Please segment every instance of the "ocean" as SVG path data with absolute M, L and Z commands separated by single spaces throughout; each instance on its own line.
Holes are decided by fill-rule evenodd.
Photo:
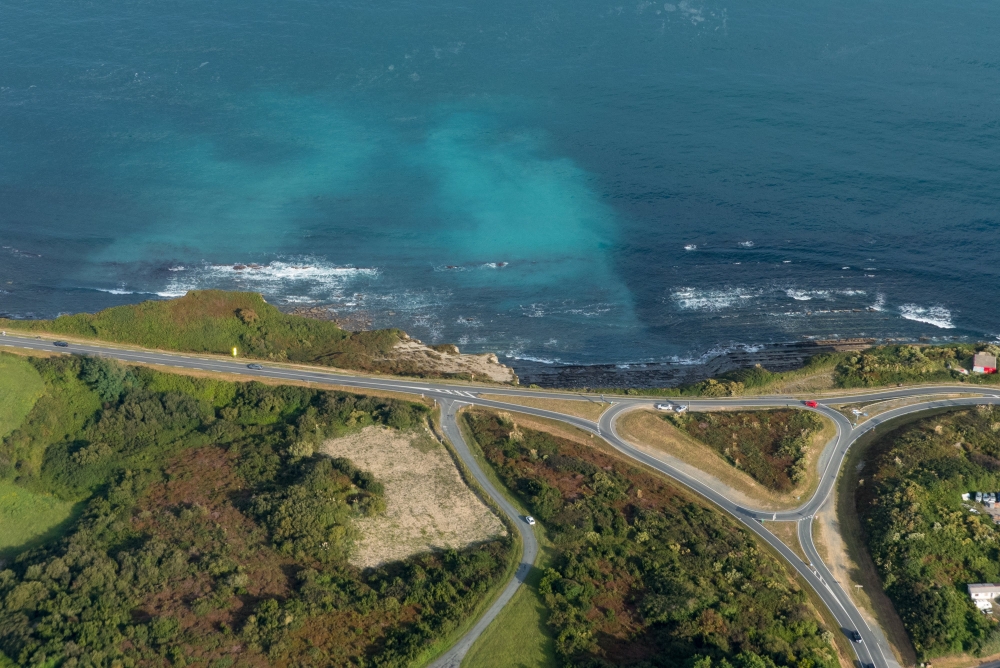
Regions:
M 734 0 L 611 3 L 540 0 L 498 3 L 261 1 L 3 2 L 0 12 L 0 313 L 16 318 L 49 317 L 209 288 L 256 290 L 281 308 L 327 305 L 339 316 L 404 329 L 427 343 L 455 342 L 466 352 L 495 351 L 525 377 L 567 369 L 701 366 L 718 356 L 841 336 L 934 341 L 998 339 L 1000 8 L 995 3 L 853 0 L 832 4 Z

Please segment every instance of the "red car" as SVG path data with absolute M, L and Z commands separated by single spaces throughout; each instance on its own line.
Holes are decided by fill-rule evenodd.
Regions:
M 808 400 L 803 402 L 805 406 L 812 408 L 814 408 L 818 407 L 818 402 L 813 400 Z

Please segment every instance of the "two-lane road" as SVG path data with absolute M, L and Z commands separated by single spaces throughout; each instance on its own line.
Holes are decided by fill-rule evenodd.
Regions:
M 463 403 L 508 410 L 558 420 L 599 436 L 624 454 L 668 476 L 730 513 L 779 553 L 819 595 L 846 633 L 859 632 L 863 641 L 853 644 L 860 666 L 898 667 L 881 631 L 871 629 L 849 595 L 831 574 L 813 545 L 811 519 L 831 494 L 849 447 L 868 431 L 899 417 L 936 408 L 1000 402 L 997 390 L 965 385 L 953 385 L 898 388 L 824 398 L 815 410 L 832 419 L 837 431 L 819 457 L 820 480 L 815 493 L 798 508 L 777 513 L 742 507 L 726 497 L 724 493 L 675 467 L 632 446 L 617 435 L 616 420 L 627 410 L 652 407 L 656 400 L 629 396 L 613 396 L 613 405 L 596 422 L 557 412 L 480 398 L 478 394 L 595 401 L 595 396 L 574 392 L 553 392 L 502 386 L 485 386 L 362 375 L 301 365 L 267 364 L 260 369 L 248 369 L 247 361 L 204 355 L 162 352 L 95 342 L 73 342 L 66 348 L 53 347 L 53 339 L 8 333 L 0 338 L 0 346 L 111 357 L 123 361 L 187 369 L 231 373 L 251 377 L 327 384 L 351 388 L 384 390 L 423 395 L 440 403 L 444 434 L 481 487 L 509 518 L 522 536 L 523 556 L 515 577 L 466 635 L 432 665 L 436 667 L 457 668 L 474 642 L 514 594 L 534 564 L 538 548 L 534 533 L 510 502 L 496 489 L 482 470 L 465 441 L 455 418 L 456 409 Z M 888 411 L 854 428 L 848 419 L 827 405 L 935 395 L 944 392 L 977 395 L 966 398 L 918 403 Z M 799 400 L 787 395 L 684 400 L 691 410 L 726 408 L 748 408 L 803 407 Z M 810 563 L 805 563 L 762 525 L 763 520 L 797 521 L 800 544 Z

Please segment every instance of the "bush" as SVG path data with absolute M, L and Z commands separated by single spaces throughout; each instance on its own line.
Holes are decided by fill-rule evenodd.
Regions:
M 239 661 L 254 665 L 339 664 L 405 666 L 461 623 L 505 573 L 515 547 L 510 537 L 448 552 L 422 555 L 363 573 L 346 561 L 359 517 L 385 511 L 384 488 L 373 476 L 348 462 L 306 454 L 320 440 L 371 424 L 416 425 L 426 416 L 426 407 L 405 402 L 301 388 L 191 379 L 95 360 L 63 357 L 31 361 L 45 383 L 44 392 L 19 429 L 0 443 L 0 457 L 7 475 L 37 491 L 79 501 L 84 509 L 62 537 L 36 549 L 23 549 L 0 574 L 0 651 L 20 666 L 78 665 L 159 666 L 192 662 L 226 666 L 233 643 L 244 646 Z
M 491 465 L 508 488 L 516 491 L 533 514 L 544 520 L 555 550 L 554 564 L 541 577 L 539 588 L 546 605 L 558 653 L 565 666 L 775 666 L 831 668 L 839 664 L 830 638 L 808 611 L 805 594 L 789 585 L 789 576 L 775 559 L 757 550 L 753 539 L 730 519 L 690 500 L 663 480 L 601 450 L 514 425 L 511 420 L 483 412 L 465 413 L 467 424 Z
M 994 620 L 979 613 L 967 595 L 966 584 L 1000 580 L 1000 566 L 997 561 L 1000 531 L 988 516 L 970 513 L 961 502 L 962 492 L 1000 490 L 1000 473 L 994 463 L 1000 459 L 1000 445 L 995 427 L 999 424 L 995 410 L 966 410 L 922 420 L 890 432 L 871 446 L 873 465 L 868 476 L 859 482 L 856 501 L 862 520 L 866 544 L 887 592 L 910 636 L 921 660 L 948 654 L 993 652 L 1000 643 L 1000 633 Z

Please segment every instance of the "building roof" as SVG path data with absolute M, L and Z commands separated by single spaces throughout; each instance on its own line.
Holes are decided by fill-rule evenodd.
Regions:
M 975 353 L 973 362 L 973 366 L 976 366 L 988 368 L 996 368 L 997 364 L 997 360 L 996 356 L 985 352 Z
M 978 583 L 976 584 L 969 584 L 967 585 L 970 596 L 983 595 L 1000 596 L 1000 583 Z

